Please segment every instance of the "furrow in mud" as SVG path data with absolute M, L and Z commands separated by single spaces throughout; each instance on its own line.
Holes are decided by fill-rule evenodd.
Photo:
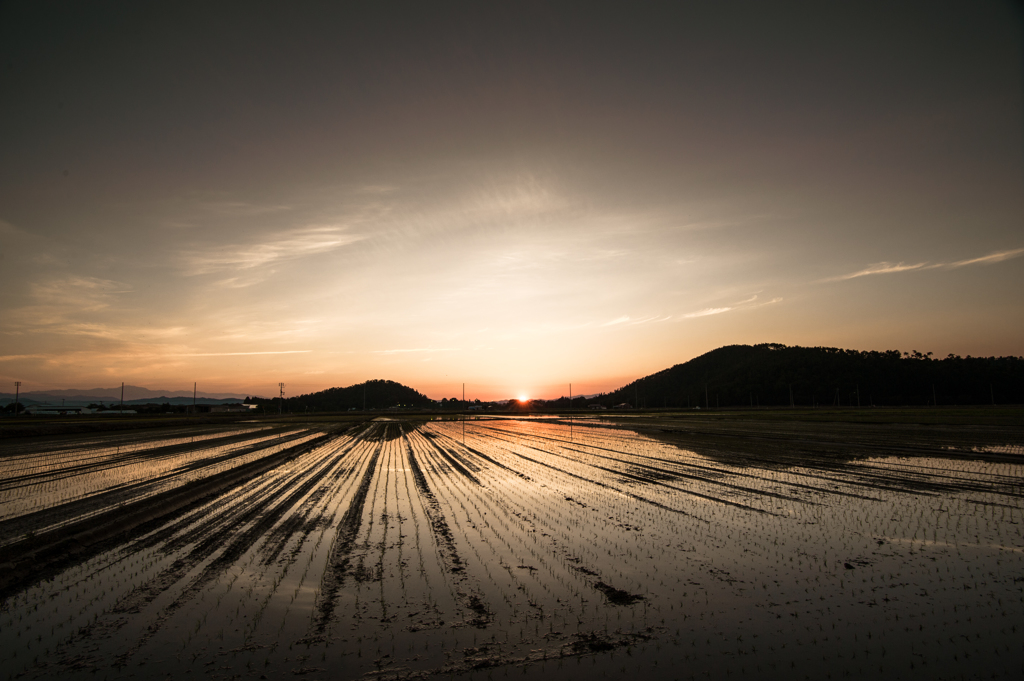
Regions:
M 455 543 L 454 537 L 440 504 L 428 483 L 411 442 L 406 438 L 406 450 L 411 471 L 442 561 L 446 569 L 454 578 L 456 585 L 466 581 L 466 562 L 460 555 Z M 493 613 L 481 595 L 464 588 L 456 588 L 455 594 L 463 608 L 472 614 L 466 623 L 478 628 L 486 628 L 493 620 Z M 430 444 L 433 451 L 442 455 L 446 460 L 451 461 L 442 448 L 428 438 L 422 438 Z M 466 470 L 462 476 L 482 488 L 480 481 Z
M 633 492 L 627 491 L 563 469 L 528 456 L 518 451 L 511 450 L 510 453 L 531 462 L 587 482 L 611 489 L 642 502 L 685 515 L 691 515 L 684 512 L 646 498 Z M 766 511 L 735 502 L 689 490 L 685 490 L 669 486 L 664 486 L 677 491 L 692 496 L 734 507 L 772 515 L 771 511 Z M 651 481 L 626 474 L 612 469 L 604 468 L 591 464 L 584 464 L 591 467 L 646 483 Z M 543 454 L 552 455 L 552 453 L 542 450 L 535 450 Z
M 479 479 L 468 469 L 454 449 L 450 449 L 444 445 L 437 442 L 431 438 L 426 438 L 426 441 L 430 443 L 433 449 L 443 457 L 452 467 L 456 471 L 469 480 L 477 485 L 481 485 Z
M 8 477 L 0 481 L 0 491 L 36 484 L 39 480 L 56 481 L 77 477 L 87 473 L 99 471 L 107 472 L 113 469 L 144 463 L 150 463 L 161 460 L 173 458 L 185 452 L 199 451 L 228 446 L 254 439 L 254 434 L 263 439 L 277 434 L 284 434 L 288 428 L 278 428 L 267 431 L 250 432 L 213 438 L 146 449 L 133 449 L 122 454 L 97 457 L 95 461 L 71 466 L 63 466 L 57 471 L 49 470 Z M 301 431 L 287 434 L 290 440 L 301 435 Z
M 287 544 L 296 535 L 306 538 L 315 528 L 320 520 L 311 515 L 313 511 L 326 496 L 336 489 L 341 480 L 353 471 L 345 465 L 345 458 L 352 450 L 357 442 L 349 442 L 346 446 L 333 454 L 328 468 L 316 489 L 309 493 L 308 497 L 303 503 L 303 508 L 294 512 L 269 532 L 262 549 L 263 554 L 262 563 L 267 566 L 278 559 Z
M 345 513 L 337 525 L 337 532 L 321 582 L 314 615 L 313 632 L 317 635 L 323 635 L 334 616 L 335 603 L 348 571 L 350 555 L 354 547 L 362 522 L 363 512 L 370 486 L 376 472 L 378 462 L 384 441 L 384 435 L 381 434 L 358 487 Z M 358 436 L 363 439 L 377 431 L 376 427 L 372 426 Z
M 314 439 L 271 455 L 206 478 L 184 487 L 170 490 L 61 528 L 5 548 L 5 556 L 9 566 L 0 577 L 0 598 L 47 577 L 65 566 L 80 562 L 110 547 L 112 542 L 124 541 L 132 533 L 139 533 L 172 515 L 186 512 L 189 507 L 257 476 L 329 440 L 333 435 L 324 434 Z
M 50 508 L 14 517 L 0 522 L 0 542 L 7 542 L 28 532 L 38 533 L 40 529 L 54 526 L 75 518 L 88 515 L 92 509 L 102 509 L 130 504 L 136 499 L 143 497 L 150 491 L 188 475 L 192 475 L 230 460 L 241 458 L 268 448 L 268 443 L 262 442 L 236 450 L 224 455 L 193 462 L 167 473 L 133 483 L 124 483 L 106 491 L 88 495 Z M 309 435 L 303 431 L 274 441 L 272 446 L 279 446 Z
M 775 483 L 763 476 L 732 470 L 732 471 L 705 465 L 699 465 L 691 462 L 646 455 L 633 454 L 632 456 L 688 470 L 696 470 L 712 475 L 722 476 L 726 475 L 752 479 L 760 482 Z M 623 459 L 608 457 L 628 465 L 642 466 L 660 474 L 664 473 L 669 478 L 680 477 L 713 484 L 723 484 L 711 477 L 690 474 L 673 469 L 636 463 Z M 589 443 L 585 444 L 586 450 L 574 449 L 580 444 L 572 440 L 567 440 L 563 438 L 545 437 L 545 439 L 561 443 L 568 449 L 586 455 L 590 454 L 590 450 L 596 449 L 622 455 L 631 455 L 630 453 Z M 832 494 L 854 498 L 877 499 L 849 492 L 830 489 L 790 481 L 786 481 L 783 485 L 819 493 Z M 788 500 L 804 501 L 790 497 L 784 497 Z M 736 489 L 748 489 L 738 485 Z M 794 476 L 800 473 L 789 473 Z M 755 492 L 761 494 L 760 489 Z

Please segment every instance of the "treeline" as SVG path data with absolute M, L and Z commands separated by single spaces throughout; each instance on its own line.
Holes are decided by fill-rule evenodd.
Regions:
M 275 413 L 281 410 L 292 413 L 303 412 L 365 410 L 377 410 L 393 408 L 417 407 L 421 408 L 434 406 L 433 400 L 409 387 L 393 381 L 377 379 L 346 387 L 330 388 L 319 392 L 293 397 L 286 397 L 282 406 L 280 397 L 271 399 L 255 397 L 246 398 L 246 404 L 258 404 L 267 413 Z
M 768 343 L 751 346 L 736 345 L 719 348 L 692 360 L 638 380 L 615 391 L 586 401 L 610 407 L 623 403 L 642 408 L 769 406 L 870 406 L 1024 404 L 1024 357 L 963 357 L 952 355 L 936 360 L 931 353 L 890 351 L 861 351 L 822 347 L 805 347 Z

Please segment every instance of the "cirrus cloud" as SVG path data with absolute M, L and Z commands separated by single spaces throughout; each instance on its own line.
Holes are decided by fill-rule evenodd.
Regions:
M 935 269 L 954 269 L 974 265 L 990 265 L 1024 255 L 1024 248 L 1007 250 L 995 252 L 984 256 L 951 262 L 905 264 L 904 262 L 892 263 L 885 261 L 874 264 L 856 272 L 820 280 L 820 283 L 842 281 L 873 275 L 898 273 L 908 271 L 919 271 Z

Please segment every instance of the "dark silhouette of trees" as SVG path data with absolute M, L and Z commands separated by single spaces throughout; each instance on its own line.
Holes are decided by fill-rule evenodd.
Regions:
M 641 379 L 592 400 L 609 407 L 617 403 L 637 401 L 646 407 L 699 407 L 778 406 L 869 406 L 1006 404 L 1024 403 L 1024 357 L 961 357 L 952 354 L 943 359 L 934 359 L 931 352 L 862 351 L 823 347 L 805 347 L 768 343 L 753 346 L 743 345 L 726 346 Z
M 434 405 L 434 401 L 412 388 L 390 380 L 375 379 L 351 386 L 330 388 L 322 391 L 284 399 L 284 412 L 337 411 L 362 410 L 365 404 L 366 410 L 377 410 L 395 407 L 429 407 Z M 267 413 L 277 413 L 280 398 L 271 399 L 252 397 L 247 399 L 245 403 L 265 406 Z

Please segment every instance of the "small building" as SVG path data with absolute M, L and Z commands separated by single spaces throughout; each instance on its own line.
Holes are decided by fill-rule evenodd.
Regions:
M 25 407 L 23 413 L 27 415 L 47 415 L 58 416 L 88 414 L 94 411 L 86 407 L 80 406 L 51 405 L 47 404 L 38 404 Z
M 599 404 L 590 404 L 589 407 L 592 410 L 608 410 L 606 409 L 608 408 L 603 405 Z
M 210 413 L 249 413 L 251 410 L 249 405 L 239 404 L 224 404 L 220 405 L 211 405 L 210 409 Z
M 614 405 L 613 409 L 621 410 L 624 409 L 631 409 L 632 407 L 629 403 L 625 402 L 615 405 Z

